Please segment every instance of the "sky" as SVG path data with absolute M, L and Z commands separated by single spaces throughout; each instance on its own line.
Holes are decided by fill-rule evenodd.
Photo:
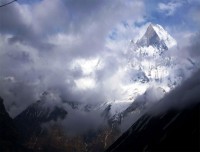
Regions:
M 117 97 L 120 90 L 118 81 L 121 81 L 120 72 L 120 67 L 124 62 L 128 45 L 131 39 L 135 41 L 139 39 L 145 31 L 150 22 L 162 25 L 177 41 L 182 52 L 178 52 L 177 55 L 183 57 L 191 56 L 194 57 L 200 56 L 199 45 L 200 36 L 199 32 L 200 22 L 200 0 L 165 0 L 161 1 L 157 0 L 92 0 L 19 0 L 7 6 L 0 8 L 0 96 L 4 98 L 5 104 L 8 111 L 13 118 L 29 105 L 39 99 L 44 91 L 51 91 L 54 95 L 52 98 L 60 102 L 64 100 L 95 104 L 100 103 L 108 99 Z M 4 4 L 11 1 L 7 0 L 0 0 L 0 4 Z

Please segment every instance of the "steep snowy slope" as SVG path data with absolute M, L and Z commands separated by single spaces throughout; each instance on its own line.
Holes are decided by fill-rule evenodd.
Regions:
M 143 95 L 147 102 L 151 102 L 153 97 L 154 98 L 153 102 L 161 99 L 164 95 L 166 93 L 173 89 L 182 82 L 182 80 L 186 79 L 187 77 L 186 73 L 192 73 L 195 69 L 195 62 L 191 59 L 184 59 L 180 62 L 175 56 L 171 56 L 169 52 L 172 49 L 177 49 L 177 43 L 175 39 L 161 26 L 157 24 L 150 24 L 144 34 L 140 39 L 135 42 L 131 41 L 128 51 L 127 56 L 127 64 L 123 68 L 125 83 L 121 87 L 123 91 L 122 92 L 119 98 L 115 99 L 115 101 L 110 103 L 112 104 L 110 112 L 114 115 L 123 111 L 130 105 L 134 105 L 133 103 L 139 96 Z M 155 90 L 162 90 L 162 94 L 158 96 Z M 150 97 L 146 95 L 153 93 Z

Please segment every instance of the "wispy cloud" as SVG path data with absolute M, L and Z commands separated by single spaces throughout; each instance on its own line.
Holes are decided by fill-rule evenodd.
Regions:
M 158 10 L 163 13 L 166 13 L 167 16 L 171 16 L 174 15 L 174 14 L 178 8 L 182 6 L 183 4 L 183 2 L 181 1 L 170 1 L 172 2 L 164 3 L 159 3 L 158 6 Z

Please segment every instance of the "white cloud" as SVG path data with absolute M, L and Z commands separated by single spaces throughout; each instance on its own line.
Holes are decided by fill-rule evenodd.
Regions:
M 92 89 L 94 88 L 96 84 L 95 85 L 95 80 L 91 78 L 87 77 L 85 78 L 81 78 L 77 80 L 75 80 L 75 85 L 76 83 L 77 88 L 82 90 L 83 88 L 83 90 Z
M 84 59 L 77 59 L 72 62 L 71 67 L 72 70 L 80 67 L 84 75 L 88 75 L 93 73 L 94 72 L 96 71 L 94 70 L 98 70 L 103 68 L 103 64 L 101 62 L 99 58 L 94 58 L 90 59 L 86 59 L 88 60 Z
M 167 16 L 171 16 L 174 15 L 174 14 L 178 8 L 182 6 L 183 5 L 182 1 L 172 1 L 168 3 L 159 3 L 158 6 L 158 10 L 161 12 L 166 13 Z
M 122 54 L 124 47 L 124 42 L 116 47 L 108 47 L 107 37 L 112 30 L 124 21 L 130 21 L 133 23 L 138 20 L 141 20 L 145 14 L 143 1 L 138 0 L 134 1 L 125 0 L 127 1 L 118 0 L 114 1 L 100 0 L 86 0 L 68 1 L 60 0 L 49 2 L 49 0 L 44 0 L 33 4 L 17 3 L 5 8 L 0 9 L 0 40 L 0 71 L 1 75 L 0 80 L 0 94 L 5 100 L 6 107 L 13 116 L 18 113 L 31 103 L 37 100 L 41 93 L 47 90 L 51 90 L 72 101 L 94 102 L 105 101 L 105 94 L 113 95 L 112 91 L 118 88 L 112 86 L 108 79 L 113 78 L 118 70 L 123 58 Z M 132 36 L 126 37 L 127 29 L 122 26 L 118 27 L 120 35 L 118 42 L 123 39 L 127 40 Z M 15 83 L 4 79 L 9 77 L 15 80 Z M 115 83 L 120 83 L 120 78 Z

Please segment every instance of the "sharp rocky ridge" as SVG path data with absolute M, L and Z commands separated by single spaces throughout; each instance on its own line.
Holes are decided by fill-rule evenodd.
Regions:
M 173 47 L 177 45 L 177 43 L 175 39 L 169 34 L 165 31 L 163 27 L 157 24 L 155 25 L 151 23 L 148 27 L 143 37 L 139 40 L 138 40 L 136 44 L 139 46 L 153 46 L 158 48 L 159 49 L 163 49 L 165 50 Z

